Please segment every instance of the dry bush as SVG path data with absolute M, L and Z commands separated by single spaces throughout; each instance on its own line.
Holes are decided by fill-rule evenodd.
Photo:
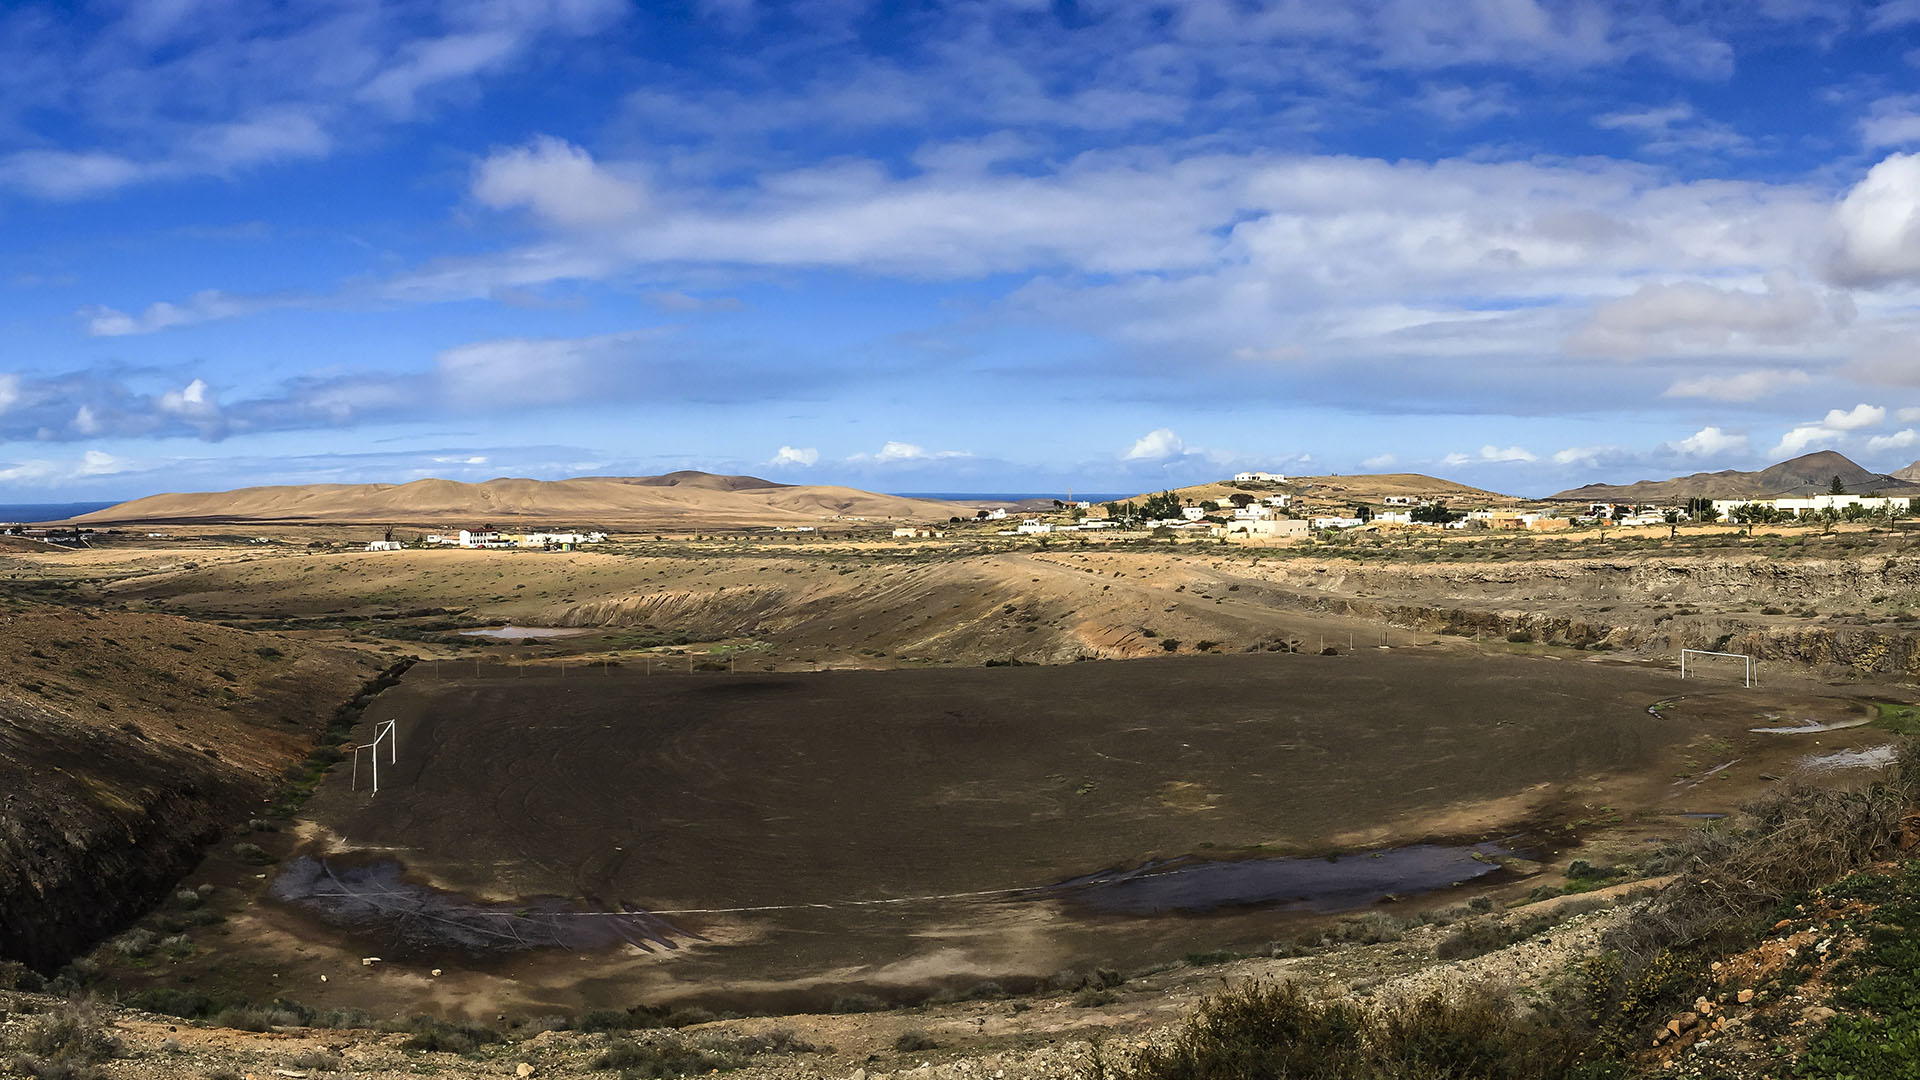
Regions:
M 1200 1010 L 1166 1045 L 1150 1047 L 1116 1072 L 1125 1080 L 1377 1080 L 1438 1080 L 1463 1076 L 1487 1080 L 1549 1080 L 1570 1075 L 1578 1056 L 1578 1043 L 1528 1015 L 1503 994 L 1477 987 L 1451 996 L 1439 993 L 1389 1006 L 1377 1014 L 1346 1000 L 1316 1000 L 1292 983 L 1248 982 L 1228 989 L 1202 1003 Z
M 22 1044 L 26 1052 L 11 1062 L 14 1072 L 40 1080 L 90 1080 L 101 1075 L 98 1065 L 120 1055 L 123 1045 L 90 1000 L 75 1000 L 36 1018 L 27 1025 Z

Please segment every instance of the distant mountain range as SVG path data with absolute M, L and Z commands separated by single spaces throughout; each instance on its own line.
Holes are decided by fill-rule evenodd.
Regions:
M 585 526 L 710 527 L 816 524 L 837 516 L 883 520 L 942 521 L 964 511 L 960 504 L 872 493 L 846 487 L 781 484 L 750 476 L 726 476 L 686 470 L 654 477 L 585 477 L 554 481 L 501 478 L 474 484 L 431 478 L 404 484 L 328 484 L 258 487 L 211 493 L 162 494 L 140 498 L 77 517 L 80 523 L 339 522 L 457 528 L 511 522 Z
M 1920 497 L 1920 461 L 1889 474 L 1873 473 L 1836 451 L 1821 451 L 1797 457 L 1756 472 L 1730 470 L 1700 473 L 1658 481 L 1645 480 L 1625 485 L 1591 484 L 1550 495 L 1552 500 L 1628 502 L 1677 502 L 1692 498 L 1731 499 L 1803 496 L 1828 492 L 1836 476 L 1849 494 Z

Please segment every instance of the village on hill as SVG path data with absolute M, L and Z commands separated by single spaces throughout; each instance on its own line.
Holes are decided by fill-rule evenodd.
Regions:
M 381 539 L 363 542 L 367 552 L 427 548 L 565 551 L 606 542 L 611 534 L 724 532 L 730 535 L 915 540 L 989 536 L 1032 537 L 1190 538 L 1265 545 L 1357 531 L 1541 532 L 1696 525 L 1891 523 L 1920 511 L 1920 463 L 1894 474 L 1874 474 L 1835 452 L 1824 450 L 1746 474 L 1732 471 L 1623 485 L 1592 484 L 1531 500 L 1416 473 L 1298 476 L 1247 470 L 1222 480 L 1110 500 L 945 501 L 884 495 L 845 488 L 786 486 L 752 478 L 680 473 L 664 477 L 492 481 L 478 486 L 435 481 L 416 485 L 255 489 L 226 493 L 151 496 L 88 514 L 67 525 L 0 524 L 0 534 L 53 545 L 79 545 L 113 535 L 113 527 L 146 523 L 176 530 L 143 534 L 152 539 L 177 538 L 179 527 L 244 522 L 260 525 L 414 523 L 411 530 L 388 524 Z M 415 505 L 398 497 L 408 488 L 428 489 L 433 498 Z M 458 527 L 430 522 L 465 519 Z

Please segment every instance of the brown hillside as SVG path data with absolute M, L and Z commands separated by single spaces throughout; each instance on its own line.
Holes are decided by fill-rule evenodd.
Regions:
M 1377 501 L 1389 495 L 1455 500 L 1460 499 L 1479 499 L 1506 501 L 1512 497 L 1422 474 L 1361 474 L 1291 477 L 1283 484 L 1258 483 L 1238 484 L 1228 480 L 1170 489 L 1187 502 L 1221 500 L 1236 492 L 1255 494 L 1286 492 L 1309 497 L 1339 500 Z
M 1625 485 L 1591 484 L 1561 492 L 1549 498 L 1556 500 L 1678 501 L 1693 498 L 1726 499 L 1802 496 L 1827 491 L 1836 476 L 1850 494 L 1920 495 L 1920 486 L 1907 476 L 1875 474 L 1835 451 L 1819 451 L 1782 462 L 1760 471 L 1746 472 L 1731 470 L 1698 473 L 1661 481 L 1642 481 Z
M 777 525 L 820 524 L 846 518 L 935 522 L 973 509 L 935 500 L 905 498 L 833 486 L 788 486 L 750 477 L 683 472 L 657 477 L 585 477 L 556 481 L 504 478 L 473 484 L 441 479 L 426 479 L 403 484 L 273 486 L 214 493 L 174 493 L 144 497 L 75 519 L 88 524 L 131 522 L 363 522 L 445 527 L 512 521 L 642 528 L 720 528 Z

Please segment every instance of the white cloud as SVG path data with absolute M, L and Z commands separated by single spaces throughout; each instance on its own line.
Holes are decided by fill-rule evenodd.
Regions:
M 4 413 L 20 400 L 21 378 L 16 374 L 0 374 L 0 413 Z
M 1862 403 L 1847 411 L 1835 409 L 1829 411 L 1822 423 L 1827 428 L 1845 432 L 1855 431 L 1864 428 L 1877 426 L 1884 422 L 1886 415 L 1885 408 Z
M 1797 426 L 1788 431 L 1770 453 L 1774 458 L 1796 456 L 1816 446 L 1830 447 L 1844 437 L 1844 433 L 1815 424 Z
M 431 460 L 437 464 L 451 464 L 469 466 L 479 466 L 488 464 L 490 459 L 486 456 L 474 455 L 467 456 L 436 456 Z
M 1473 463 L 1527 463 L 1537 461 L 1539 456 L 1524 448 L 1517 446 L 1502 448 L 1490 444 L 1481 447 L 1477 455 L 1460 452 L 1449 453 L 1440 462 L 1445 465 L 1455 466 Z
M 53 150 L 17 151 L 0 158 L 0 183 L 39 197 L 56 200 L 71 200 L 89 197 L 112 191 L 142 178 L 144 170 L 132 161 L 114 154 Z
M 1750 402 L 1811 382 L 1811 377 L 1802 370 L 1756 370 L 1727 375 L 1711 374 L 1679 379 L 1669 386 L 1662 396 L 1678 398 L 1699 398 L 1729 402 Z
M 1397 464 L 1397 457 L 1391 453 L 1384 453 L 1361 461 L 1362 468 L 1373 469 L 1384 469 Z
M 1833 277 L 1842 284 L 1871 287 L 1920 278 L 1920 155 L 1895 153 L 1873 166 L 1862 180 L 1851 189 L 1833 212 L 1837 243 L 1830 265 Z
M 462 345 L 442 351 L 435 359 L 435 381 L 452 403 L 468 407 L 535 406 L 581 400 L 619 384 L 645 356 L 644 346 L 655 336 L 645 332 L 626 332 L 578 338 L 506 339 Z M 398 384 L 370 387 L 376 393 L 407 393 L 407 387 Z
M 1141 437 L 1122 455 L 1122 460 L 1161 460 L 1185 454 L 1187 449 L 1179 436 L 1170 429 L 1163 427 L 1152 431 Z
M 1909 422 L 1920 421 L 1920 407 L 1908 407 L 1899 409 L 1896 415 L 1897 420 L 1904 423 Z
M 909 462 L 944 460 L 971 457 L 971 452 L 958 450 L 929 450 L 919 445 L 902 441 L 890 440 L 883 444 L 880 450 L 871 454 L 863 452 L 851 454 L 846 460 L 853 463 L 867 463 L 887 465 Z
M 1677 102 L 1672 105 L 1604 114 L 1595 118 L 1594 124 L 1603 129 L 1629 132 L 1638 137 L 1645 152 L 1660 154 L 1687 153 L 1691 154 L 1742 151 L 1750 145 L 1750 140 L 1725 124 L 1699 115 L 1690 103 Z
M 103 429 L 95 411 L 91 406 L 82 404 L 78 407 L 71 422 L 72 429 L 82 435 L 93 435 L 98 433 Z
M 1920 0 L 1884 0 L 1873 8 L 1868 18 L 1868 29 L 1875 31 L 1884 31 L 1920 22 Z
M 1480 454 L 1482 460 L 1497 462 L 1531 462 L 1537 460 L 1536 455 L 1526 449 L 1516 446 L 1501 448 L 1490 446 L 1482 446 Z
M 216 290 L 206 290 L 192 296 L 186 303 L 178 304 L 163 301 L 152 303 L 137 316 L 104 306 L 85 307 L 78 313 L 86 322 L 87 332 L 92 336 L 110 337 L 151 333 L 168 328 L 234 317 L 274 306 L 275 301 L 259 297 L 243 297 Z
M 69 139 L 88 132 L 108 132 L 109 145 L 43 147 L 0 155 L 0 186 L 45 199 L 71 200 L 106 195 L 135 184 L 205 176 L 222 177 L 244 167 L 331 155 L 342 143 L 366 144 L 380 123 L 412 117 L 436 94 L 471 91 L 475 79 L 509 70 L 548 39 L 585 36 L 622 16 L 621 0 L 539 0 L 431 5 L 321 5 L 288 12 L 261 5 L 206 4 L 200 0 L 153 0 L 104 11 L 85 25 L 61 27 L 53 15 L 18 25 L 5 37 L 9 120 L 18 128 L 21 114 L 46 111 L 53 119 L 37 134 Z
M 95 450 L 88 450 L 83 453 L 78 472 L 79 476 L 95 476 L 116 474 L 127 469 L 127 463 L 107 453 Z
M 1911 428 L 1885 435 L 1871 437 L 1866 444 L 1870 451 L 1882 451 L 1892 449 L 1903 449 L 1920 444 L 1920 433 Z
M 783 444 L 767 464 L 774 466 L 790 466 L 807 467 L 815 465 L 819 459 L 819 451 L 814 448 L 797 448 Z
M 204 380 L 197 378 L 180 390 L 163 392 L 157 404 L 161 410 L 185 416 L 204 416 L 218 410 L 208 385 Z
M 62 461 L 39 459 L 0 465 L 0 483 L 30 484 L 50 487 L 86 478 L 119 474 L 136 468 L 135 464 L 98 450 L 87 450 L 77 459 Z
M 1871 105 L 1867 116 L 1860 121 L 1859 126 L 1862 144 L 1869 149 L 1884 149 L 1902 147 L 1920 143 L 1920 96 L 1907 95 L 1879 99 Z
M 1520 110 L 1507 87 L 1498 84 L 1470 86 L 1465 84 L 1442 85 L 1431 84 L 1423 87 L 1414 105 L 1447 125 L 1458 127 L 1475 125 L 1500 116 L 1517 114 Z
M 1607 445 L 1603 446 L 1577 447 L 1566 448 L 1552 454 L 1552 461 L 1559 465 L 1583 464 L 1590 467 L 1598 465 L 1602 457 L 1614 457 L 1622 452 L 1619 446 Z
M 492 209 L 527 208 L 546 221 L 565 228 L 595 227 L 618 222 L 630 222 L 644 211 L 646 199 L 640 186 L 615 176 L 598 166 L 585 150 L 556 138 L 541 135 L 525 146 L 496 152 L 478 166 L 472 187 L 475 198 Z
M 1853 306 L 1843 293 L 1823 297 L 1784 270 L 1766 274 L 1761 292 L 1719 287 L 1696 281 L 1641 285 L 1632 295 L 1600 304 L 1586 324 L 1566 341 L 1568 349 L 1578 353 L 1631 356 L 1698 351 L 1717 352 L 1736 345 L 1747 346 L 1797 342 L 1816 330 L 1843 325 L 1854 318 Z
M 1724 454 L 1747 451 L 1750 445 L 1748 436 L 1743 433 L 1728 433 L 1715 426 L 1707 426 L 1687 438 L 1666 445 L 1672 451 L 1686 456 L 1699 457 L 1716 457 Z
M 1789 430 L 1771 452 L 1774 457 L 1795 456 L 1816 447 L 1830 448 L 1847 438 L 1850 433 L 1877 426 L 1885 421 L 1886 411 L 1883 407 L 1862 403 L 1849 410 L 1831 409 L 1821 421 L 1797 426 Z

